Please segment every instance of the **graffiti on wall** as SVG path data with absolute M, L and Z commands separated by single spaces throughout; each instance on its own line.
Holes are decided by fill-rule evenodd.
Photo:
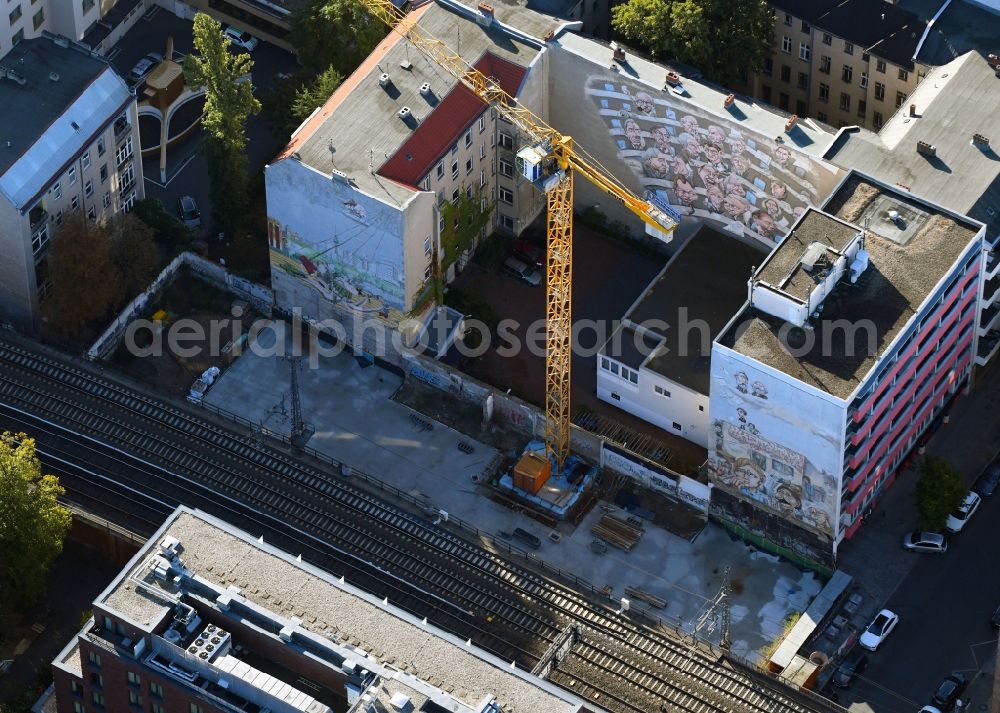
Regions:
M 294 162 L 283 161 L 269 167 L 267 179 L 268 235 L 272 272 L 291 278 L 297 288 L 304 288 L 316 293 L 329 302 L 339 302 L 364 296 L 377 298 L 390 307 L 402 309 L 404 304 L 404 280 L 401 241 L 395 221 L 386 216 L 381 216 L 359 200 L 355 191 L 342 189 L 328 179 L 316 179 L 302 168 L 296 175 Z
M 743 499 L 758 503 L 788 519 L 828 537 L 834 537 L 839 498 L 839 478 L 833 473 L 840 450 L 838 437 L 824 430 L 824 424 L 838 423 L 835 413 L 825 411 L 821 403 L 794 403 L 806 397 L 782 382 L 770 382 L 766 376 L 752 373 L 737 362 L 729 362 L 717 352 L 713 354 L 709 473 L 713 484 Z M 775 388 L 782 392 L 774 398 Z
M 592 76 L 586 88 L 616 145 L 619 157 L 632 168 L 644 187 L 646 199 L 660 206 L 671 206 L 679 213 L 716 224 L 720 228 L 774 245 L 808 206 L 827 194 L 839 176 L 837 170 L 792 148 L 673 98 L 655 97 L 628 84 Z

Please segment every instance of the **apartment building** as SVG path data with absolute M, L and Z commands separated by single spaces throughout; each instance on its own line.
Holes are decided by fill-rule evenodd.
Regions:
M 737 531 L 767 542 L 774 549 L 833 567 L 839 543 L 857 533 L 866 515 L 907 464 L 922 438 L 970 382 L 977 346 L 981 288 L 985 264 L 985 226 L 867 176 L 852 171 L 820 209 L 809 209 L 751 278 L 748 301 L 714 342 L 711 359 L 709 473 L 713 486 L 713 515 Z
M 40 37 L 22 41 L 0 61 L 0 242 L 5 258 L 0 263 L 0 316 L 27 327 L 37 318 L 38 305 L 50 288 L 46 259 L 49 242 L 67 213 L 78 210 L 94 221 L 106 220 L 116 213 L 127 211 L 144 196 L 135 97 L 107 60 L 83 46 L 47 32 Z
M 145 0 L 8 0 L 0 6 L 0 57 L 7 53 L 13 46 L 22 40 L 37 37 L 47 31 L 67 37 L 73 40 L 81 40 L 89 28 L 97 22 L 117 4 L 124 6 L 141 4 Z
M 991 147 L 991 135 L 1000 106 L 1000 96 L 995 91 L 998 83 L 997 68 L 978 52 L 971 51 L 933 70 L 909 99 L 917 108 L 918 119 L 910 116 L 909 110 L 896 113 L 879 134 L 863 130 L 853 130 L 842 135 L 826 152 L 826 157 L 843 165 L 855 167 L 918 194 L 934 196 L 941 205 L 982 222 L 986 227 L 986 244 L 989 249 L 982 288 L 981 315 L 976 365 L 982 367 L 989 365 L 1000 350 L 1000 254 L 1000 168 Z
M 273 287 L 280 307 L 301 309 L 304 315 L 317 321 L 335 317 L 337 303 L 368 299 L 377 311 L 406 315 L 429 305 L 438 275 L 447 283 L 460 271 L 480 240 L 495 231 L 516 235 L 542 209 L 544 197 L 516 180 L 514 154 L 521 142 L 515 129 L 442 68 L 392 32 L 318 111 L 297 129 L 287 147 L 265 170 Z M 510 35 L 508 46 L 494 41 L 503 31 L 484 31 L 460 4 L 450 8 L 431 2 L 412 12 L 409 19 L 428 33 L 460 46 L 464 58 L 511 94 L 524 96 L 529 66 L 542 44 L 524 35 Z M 490 220 L 467 245 L 443 244 L 445 203 L 456 204 L 462 199 L 475 201 Z
M 93 615 L 52 663 L 53 683 L 38 708 L 63 713 L 146 711 L 153 713 L 236 713 L 243 711 L 282 713 L 371 713 L 378 711 L 437 713 L 495 713 L 533 710 L 548 713 L 599 713 L 603 710 L 540 678 L 495 657 L 307 563 L 211 516 L 180 506 L 93 603 Z
M 902 106 L 928 70 L 928 66 L 914 59 L 929 24 L 913 13 L 882 0 L 777 0 L 771 2 L 774 12 L 774 49 L 760 73 L 748 76 L 747 83 L 736 88 L 800 117 L 811 117 L 837 128 L 857 125 L 877 131 Z

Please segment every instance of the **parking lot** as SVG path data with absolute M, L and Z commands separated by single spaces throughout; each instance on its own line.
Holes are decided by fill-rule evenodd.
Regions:
M 212 224 L 207 167 L 197 150 L 201 135 L 198 131 L 181 143 L 168 149 L 166 181 L 161 181 L 158 158 L 154 156 L 143 160 L 146 196 L 161 200 L 168 210 L 176 211 L 177 199 L 182 195 L 192 195 L 201 210 L 204 229 L 207 234 Z M 158 6 L 154 6 L 138 22 L 108 53 L 109 59 L 123 77 L 127 77 L 137 62 L 149 52 L 165 54 L 168 37 L 173 39 L 174 60 L 180 61 L 193 50 L 192 23 L 178 17 Z M 254 64 L 252 72 L 255 91 L 258 95 L 281 77 L 298 70 L 297 61 L 291 53 L 261 41 L 251 54 Z M 247 121 L 247 145 L 251 174 L 261 172 L 264 166 L 286 142 L 288 137 L 275 135 L 261 114 Z

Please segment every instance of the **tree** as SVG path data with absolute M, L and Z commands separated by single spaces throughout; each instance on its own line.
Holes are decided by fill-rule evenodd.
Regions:
M 766 0 L 628 0 L 612 9 L 612 27 L 625 38 L 642 44 L 656 57 L 680 61 L 701 70 L 709 79 L 726 85 L 739 83 L 745 70 L 760 71 L 766 58 L 770 56 L 773 44 L 773 14 Z
M 296 93 L 292 108 L 292 114 L 299 123 L 307 118 L 316 108 L 323 105 L 340 85 L 344 77 L 331 65 L 317 77 L 313 83 L 301 87 Z
M 314 0 L 314 2 L 293 12 L 290 19 L 289 41 L 296 49 L 300 63 L 312 72 L 318 72 L 328 67 L 333 67 L 343 75 L 348 75 L 365 59 L 388 32 L 388 28 L 368 13 L 363 4 L 354 0 Z
M 112 235 L 112 258 L 118 270 L 127 299 L 142 292 L 156 276 L 159 270 L 160 256 L 155 244 L 155 231 L 132 213 L 116 218 L 108 227 Z
M 136 217 L 148 226 L 154 230 L 154 239 L 164 245 L 172 247 L 187 242 L 190 236 L 190 232 L 183 222 L 173 214 L 167 211 L 162 202 L 156 198 L 146 198 L 135 203 L 130 214 Z
M 920 475 L 916 489 L 917 505 L 921 527 L 928 530 L 938 530 L 944 527 L 949 514 L 961 504 L 968 490 L 963 478 L 945 460 L 938 458 L 928 458 L 921 464 Z
M 200 12 L 195 17 L 193 28 L 195 52 L 187 56 L 184 66 L 185 82 L 190 86 L 203 86 L 206 92 L 206 102 L 201 122 L 205 134 L 201 148 L 207 162 L 210 181 L 210 196 L 215 220 L 224 231 L 233 232 L 239 225 L 248 201 L 247 163 L 245 125 L 248 117 L 259 112 L 261 107 L 253 92 L 253 87 L 248 78 L 253 64 L 249 54 L 234 52 L 228 39 L 223 35 L 221 23 Z
M 69 530 L 72 520 L 71 513 L 57 503 L 57 497 L 65 492 L 54 475 L 42 475 L 34 440 L 22 434 L 5 433 L 0 436 L 0 552 L 4 553 L 0 561 L 0 601 L 15 602 L 22 608 L 32 606 L 45 591 L 46 575 L 54 559 L 62 550 L 63 540 Z
M 86 324 L 103 317 L 119 305 L 124 294 L 124 289 L 113 255 L 112 244 L 109 233 L 101 226 L 91 223 L 82 213 L 74 212 L 65 217 L 61 226 L 54 234 L 46 262 L 52 286 L 49 297 L 41 303 L 41 311 L 47 322 L 56 330 L 66 336 L 75 338 Z

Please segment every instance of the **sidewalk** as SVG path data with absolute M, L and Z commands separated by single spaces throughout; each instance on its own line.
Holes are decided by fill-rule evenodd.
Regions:
M 994 649 L 986 662 L 973 678 L 962 699 L 965 704 L 964 711 L 991 711 L 995 713 L 1000 707 L 1000 700 L 994 700 L 994 679 L 996 671 L 997 651 Z
M 863 608 L 865 616 L 878 610 L 888 599 L 917 562 L 913 554 L 901 549 L 902 535 L 916 528 L 917 518 L 915 492 L 918 473 L 915 465 L 898 475 L 894 483 L 878 503 L 856 537 L 843 543 L 838 557 L 838 567 L 853 575 L 866 596 Z M 1000 445 L 1000 369 L 993 368 L 975 385 L 971 394 L 961 397 L 952 405 L 949 422 L 941 426 L 927 444 L 926 455 L 945 459 L 971 484 L 994 457 Z

